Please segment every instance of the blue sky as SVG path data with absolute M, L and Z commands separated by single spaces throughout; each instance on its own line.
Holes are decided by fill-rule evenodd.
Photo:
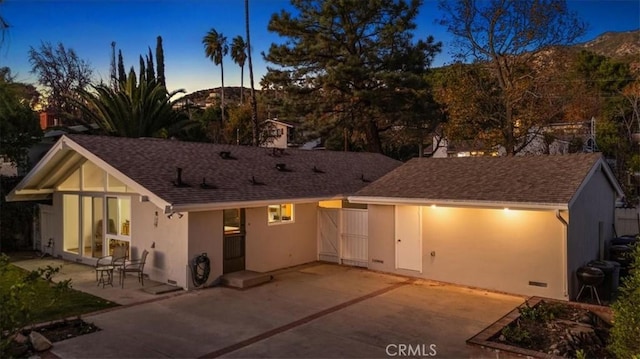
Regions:
M 108 79 L 112 40 L 122 50 L 127 68 L 133 65 L 137 68 L 139 54 L 147 52 L 150 46 L 155 53 L 156 36 L 163 36 L 167 84 L 170 90 L 181 88 L 189 92 L 220 86 L 219 68 L 204 56 L 202 38 L 209 29 L 214 28 L 230 39 L 237 35 L 244 35 L 244 0 L 74 0 L 6 0 L 0 7 L 0 12 L 11 27 L 0 50 L 0 66 L 9 66 L 20 82 L 36 82 L 30 70 L 27 54 L 30 46 L 38 47 L 41 42 L 62 43 L 69 48 L 73 48 L 81 58 L 88 60 L 94 69 L 96 78 Z M 589 30 L 582 40 L 587 41 L 606 31 L 626 31 L 640 28 L 640 0 L 577 0 L 568 2 L 568 6 L 589 24 Z M 267 24 L 272 14 L 289 7 L 289 0 L 251 0 L 251 31 L 256 79 L 256 85 L 267 70 L 260 53 L 266 51 L 271 43 L 282 41 L 278 36 L 267 31 Z M 450 37 L 442 26 L 434 23 L 439 17 L 436 0 L 425 0 L 417 21 L 416 37 L 433 36 L 444 44 L 442 53 L 436 59 L 434 66 L 439 66 L 450 61 Z M 240 70 L 228 56 L 225 60 L 225 86 L 240 86 Z M 248 86 L 248 75 L 245 73 L 245 86 Z

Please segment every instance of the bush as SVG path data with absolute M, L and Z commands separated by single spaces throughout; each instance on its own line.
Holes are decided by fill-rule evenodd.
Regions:
M 53 285 L 52 278 L 61 268 L 49 266 L 32 271 L 25 275 L 21 272 L 12 271 L 8 257 L 4 254 L 0 253 L 0 278 L 2 278 L 0 285 L 0 358 L 11 357 L 9 349 L 14 335 L 20 332 L 22 328 L 32 323 L 33 300 L 39 292 L 36 290 L 37 282 L 43 279 L 59 293 L 70 289 L 70 280 L 62 281 Z M 54 303 L 48 303 L 49 306 Z
M 640 245 L 636 245 L 632 254 L 633 262 L 630 274 L 623 282 L 617 301 L 611 305 L 614 316 L 613 326 L 610 333 L 610 339 L 608 349 L 618 358 L 640 358 L 640 255 Z

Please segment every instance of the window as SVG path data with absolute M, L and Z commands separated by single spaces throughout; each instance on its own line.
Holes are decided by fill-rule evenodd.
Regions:
M 226 209 L 223 211 L 224 225 L 224 234 L 242 234 L 244 226 L 243 221 L 243 210 L 239 209 Z
M 108 226 L 105 231 L 109 235 L 125 236 L 127 237 L 131 235 L 131 202 L 129 198 L 111 197 L 107 197 L 107 214 Z
M 268 224 L 287 223 L 291 223 L 294 221 L 293 204 L 282 204 L 278 205 L 268 205 Z

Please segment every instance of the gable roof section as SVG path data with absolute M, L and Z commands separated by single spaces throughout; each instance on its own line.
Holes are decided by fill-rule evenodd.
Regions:
M 47 189 L 65 178 L 60 174 L 57 181 L 45 181 L 57 168 L 65 163 L 64 156 L 70 156 L 76 160 L 65 173 L 68 177 L 84 160 L 89 160 L 155 203 L 166 211 L 183 211 L 227 207 L 231 204 L 261 203 L 291 200 L 340 198 L 352 194 L 400 165 L 400 162 L 379 154 L 324 151 L 309 151 L 290 149 L 283 151 L 278 149 L 188 142 L 147 138 L 143 139 L 81 135 L 65 135 L 7 198 L 20 201 L 17 195 L 37 187 L 50 193 L 52 189 Z M 189 187 L 175 187 L 177 168 L 182 168 L 182 179 Z M 207 185 L 217 188 L 202 188 L 203 178 Z M 228 152 L 230 158 L 224 159 L 221 152 Z M 277 169 L 276 164 L 285 164 L 284 169 Z
M 613 189 L 621 196 L 622 191 L 601 154 L 595 153 L 556 156 L 477 157 L 449 158 L 419 158 L 411 160 L 350 197 L 349 201 L 357 203 L 369 203 L 441 205 L 463 206 L 531 208 L 567 209 L 574 196 L 589 178 L 598 170 L 603 170 Z

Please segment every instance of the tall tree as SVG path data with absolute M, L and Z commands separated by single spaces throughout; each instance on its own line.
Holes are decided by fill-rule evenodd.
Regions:
M 5 31 L 10 27 L 9 24 L 1 14 L 0 15 L 0 48 L 4 42 L 5 36 Z M 0 5 L 3 1 L 4 3 L 4 0 L 0 0 Z
M 444 16 L 440 21 L 455 38 L 456 55 L 460 61 L 472 61 L 486 64 L 491 78 L 497 86 L 495 95 L 499 101 L 499 112 L 493 106 L 489 112 L 477 112 L 477 117 L 488 129 L 501 134 L 495 144 L 504 146 L 507 154 L 511 156 L 526 147 L 531 131 L 544 125 L 548 119 L 542 115 L 531 117 L 531 104 L 543 99 L 550 100 L 544 86 L 547 79 L 540 76 L 539 68 L 535 63 L 544 60 L 545 52 L 556 46 L 571 44 L 584 34 L 585 26 L 574 13 L 569 11 L 564 0 L 495 0 L 489 1 L 463 0 L 455 2 L 441 0 L 439 6 Z M 469 83 L 479 92 L 484 85 L 480 77 L 471 77 Z
M 225 121 L 224 75 L 223 59 L 228 54 L 229 48 L 227 43 L 227 39 L 222 33 L 218 33 L 215 29 L 211 29 L 203 38 L 202 42 L 204 46 L 206 57 L 211 59 L 215 65 L 220 65 L 221 75 L 221 109 L 222 121 Z
M 161 36 L 157 36 L 156 53 L 156 59 L 157 67 L 156 65 L 157 79 L 161 85 L 166 87 L 165 69 L 164 60 L 164 53 L 162 41 L 163 41 Z
M 118 52 L 118 66 L 117 64 L 118 72 L 118 82 L 121 83 L 126 82 L 127 78 L 124 63 L 122 52 L 120 49 Z
M 111 49 L 110 70 L 110 85 L 113 89 L 117 89 L 117 82 L 116 61 L 116 57 L 115 53 L 116 47 L 116 42 L 112 40 L 111 45 Z
M 9 159 L 13 164 L 23 167 L 27 165 L 27 154 L 29 149 L 33 144 L 37 143 L 42 135 L 37 116 L 32 107 L 38 101 L 38 93 L 32 85 L 14 82 L 10 69 L 6 67 L 0 68 L 0 134 L 0 156 Z
M 314 115 L 325 123 L 333 123 L 333 129 L 339 133 L 350 131 L 357 137 L 363 138 L 363 146 L 370 152 L 383 152 L 382 134 L 398 125 L 400 120 L 410 115 L 413 101 L 418 101 L 417 92 L 427 88 L 424 78 L 434 56 L 441 49 L 431 36 L 424 40 L 414 40 L 415 21 L 421 2 L 417 0 L 371 0 L 364 6 L 359 0 L 298 0 L 293 2 L 296 12 L 292 13 L 284 10 L 272 16 L 268 26 L 269 30 L 287 38 L 287 42 L 271 45 L 265 60 L 278 65 L 280 69 L 269 68 L 268 75 L 275 85 L 300 95 L 301 101 L 320 111 Z
M 73 49 L 64 47 L 63 43 L 59 43 L 54 47 L 50 42 L 43 42 L 38 49 L 30 47 L 29 54 L 29 60 L 32 67 L 31 72 L 36 74 L 39 84 L 45 88 L 45 91 L 48 109 L 54 111 L 63 121 L 76 120 L 78 115 L 77 108 L 71 103 L 70 99 L 77 97 L 77 91 L 85 89 L 90 85 L 93 71 L 88 62 L 80 58 Z
M 236 64 L 240 66 L 241 72 L 240 102 L 243 105 L 244 75 L 244 67 L 247 57 L 247 46 L 242 36 L 238 35 L 232 39 L 231 50 L 231 57 Z
M 146 67 L 147 73 L 146 78 L 147 76 L 147 81 L 157 80 L 156 78 L 156 74 L 154 68 L 154 64 L 152 51 L 151 50 L 149 46 L 148 50 L 148 54 L 146 57 L 146 63 L 147 63 Z
M 250 99 L 251 109 L 252 135 L 252 146 L 259 146 L 259 130 L 258 113 L 254 82 L 254 76 L 252 58 L 252 51 L 250 37 L 250 27 L 249 4 L 249 0 L 245 0 L 245 25 L 247 46 L 247 50 L 248 68 L 249 68 L 251 97 Z

